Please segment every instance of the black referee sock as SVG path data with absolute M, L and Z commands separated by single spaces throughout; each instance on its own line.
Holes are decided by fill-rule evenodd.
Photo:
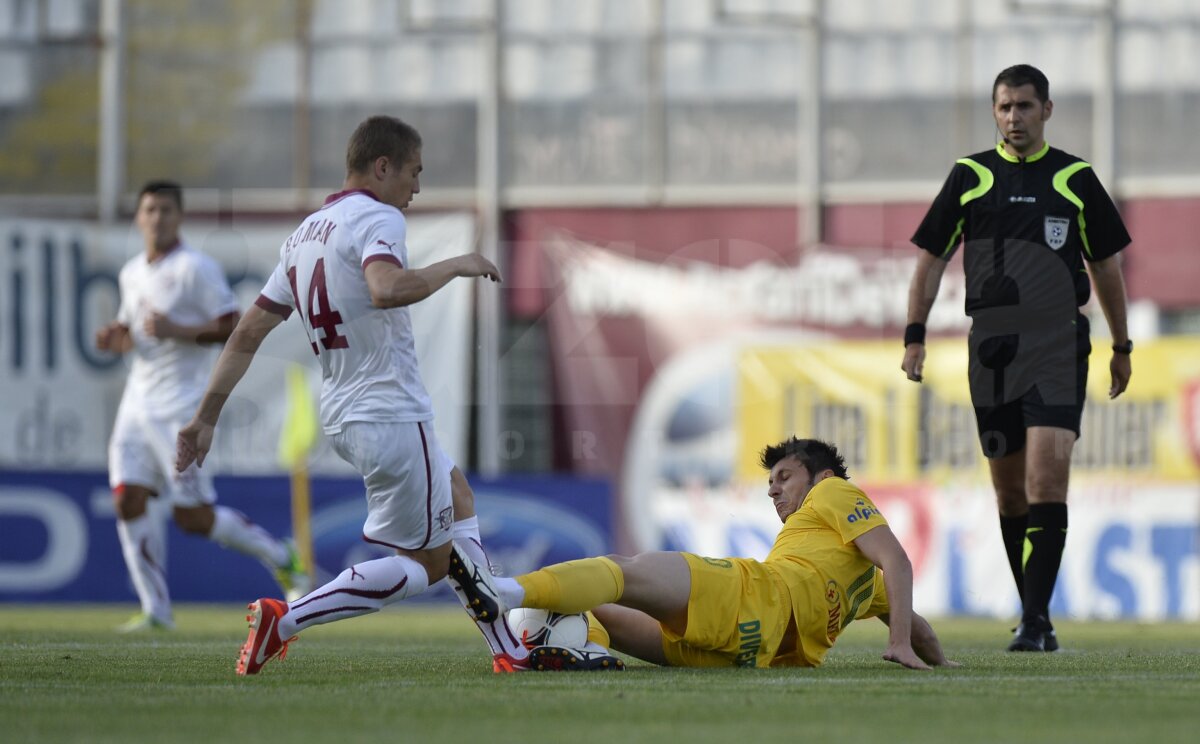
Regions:
M 1027 624 L 1038 622 L 1038 617 L 1049 619 L 1049 606 L 1060 566 L 1067 530 L 1068 512 L 1066 503 L 1039 503 L 1030 506 L 1024 545 L 1024 569 L 1023 622 Z
M 1022 566 L 1022 561 L 1025 539 L 1025 535 L 1028 524 L 1028 514 L 1014 517 L 1008 517 L 1001 514 L 999 518 L 1002 540 L 1019 595 L 1023 600 L 1024 594 L 1024 570 Z

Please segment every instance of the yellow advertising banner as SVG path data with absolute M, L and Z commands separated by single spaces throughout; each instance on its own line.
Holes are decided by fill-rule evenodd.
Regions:
M 831 440 L 845 455 L 850 472 L 858 481 L 888 482 L 987 480 L 969 393 L 966 339 L 936 340 L 929 343 L 923 383 L 909 382 L 900 368 L 902 350 L 896 341 L 831 341 L 802 345 L 746 347 L 738 356 L 738 477 L 742 482 L 762 480 L 757 454 L 763 445 L 793 435 Z M 1073 453 L 1073 477 L 1200 481 L 1200 338 L 1178 337 L 1139 344 L 1133 355 L 1133 376 L 1128 390 L 1116 400 L 1108 399 L 1110 353 L 1107 343 L 1097 340 L 1092 351 L 1082 433 Z

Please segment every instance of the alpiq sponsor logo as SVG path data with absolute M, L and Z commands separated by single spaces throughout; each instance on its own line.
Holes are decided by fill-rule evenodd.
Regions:
M 855 523 L 861 520 L 869 520 L 872 516 L 880 514 L 879 510 L 868 504 L 864 500 L 860 499 L 856 502 L 856 509 L 851 513 L 846 516 L 849 523 Z

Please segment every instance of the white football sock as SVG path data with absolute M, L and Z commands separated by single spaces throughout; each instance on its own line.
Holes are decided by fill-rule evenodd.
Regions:
M 503 653 L 518 659 L 523 659 L 528 656 L 528 652 L 509 626 L 506 616 L 502 616 L 493 622 L 474 621 L 494 655 Z M 490 562 L 482 546 L 477 515 L 454 523 L 452 532 L 455 548 L 484 571 L 490 571 Z
M 408 557 L 396 555 L 364 562 L 345 570 L 330 582 L 289 604 L 289 611 L 279 622 L 280 637 L 286 637 L 312 626 L 372 613 L 391 603 L 421 594 L 428 588 L 428 574 L 422 565 Z
M 482 546 L 478 517 L 474 516 L 453 523 L 452 536 L 456 547 L 477 565 L 481 567 L 490 567 L 490 562 Z
M 286 545 L 238 511 L 224 506 L 214 506 L 214 522 L 208 538 L 223 546 L 257 558 L 265 565 L 272 569 L 285 568 L 289 563 L 289 555 Z
M 132 520 L 117 520 L 117 531 L 124 558 L 144 613 L 162 620 L 170 621 L 172 617 L 171 607 L 165 572 L 165 547 L 162 530 L 156 529 L 150 514 L 144 513 Z
M 512 608 L 521 607 L 525 597 L 525 590 L 515 578 L 507 577 L 494 577 L 495 586 L 502 600 L 507 607 Z

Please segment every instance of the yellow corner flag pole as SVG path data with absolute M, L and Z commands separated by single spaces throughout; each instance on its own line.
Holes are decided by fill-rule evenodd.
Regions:
M 313 572 L 315 568 L 311 530 L 311 500 L 307 461 L 308 454 L 316 443 L 318 432 L 318 419 L 304 368 L 296 363 L 289 367 L 287 374 L 287 390 L 288 406 L 279 440 L 279 457 L 281 464 L 290 471 L 293 538 L 297 551 L 306 571 Z

